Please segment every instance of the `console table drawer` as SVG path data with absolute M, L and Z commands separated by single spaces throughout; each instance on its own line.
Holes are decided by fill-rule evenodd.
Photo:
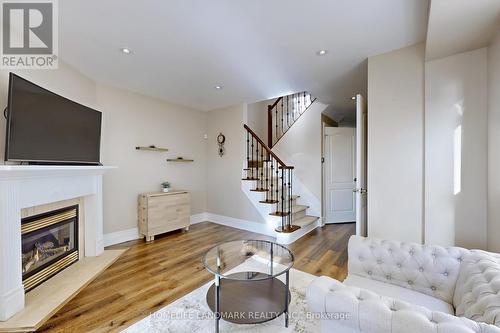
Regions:
M 185 191 L 175 191 L 166 193 L 146 193 L 139 195 L 138 211 L 139 225 L 139 232 L 145 237 L 147 241 L 153 240 L 155 235 L 178 229 L 184 228 L 188 231 L 190 220 L 190 194 Z

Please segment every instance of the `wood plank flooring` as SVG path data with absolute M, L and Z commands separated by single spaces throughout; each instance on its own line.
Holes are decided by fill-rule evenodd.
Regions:
M 211 280 L 213 276 L 205 270 L 201 262 L 202 255 L 210 248 L 219 242 L 242 239 L 272 239 L 265 236 L 208 222 L 203 222 L 190 227 L 189 232 L 178 231 L 159 236 L 154 242 L 147 244 L 142 240 L 117 245 L 109 248 L 130 248 L 118 261 L 111 266 L 64 307 L 41 328 L 39 332 L 118 332 Z M 350 236 L 355 233 L 355 225 L 351 223 L 330 225 L 317 229 L 289 246 L 295 256 L 294 268 L 316 275 L 326 275 L 341 280 L 345 278 L 347 271 L 347 242 Z

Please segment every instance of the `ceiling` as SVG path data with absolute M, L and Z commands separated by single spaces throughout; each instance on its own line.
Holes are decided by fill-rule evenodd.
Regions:
M 414 44 L 426 39 L 428 0 L 266 0 L 184 0 L 180 1 L 160 0 L 125 1 L 121 0 L 59 0 L 60 22 L 60 57 L 86 75 L 99 82 L 156 97 L 201 110 L 209 110 L 245 102 L 254 102 L 302 90 L 309 91 L 336 112 L 350 112 L 354 106 L 349 98 L 357 93 L 366 93 L 367 57 Z M 131 48 L 132 54 L 127 56 L 119 51 L 123 47 Z M 325 56 L 317 56 L 316 52 L 321 49 L 329 50 Z M 213 88 L 217 85 L 224 86 L 220 91 Z
M 500 27 L 500 0 L 432 0 L 429 20 L 426 49 L 426 60 L 432 60 L 488 46 L 491 39 L 496 32 Z

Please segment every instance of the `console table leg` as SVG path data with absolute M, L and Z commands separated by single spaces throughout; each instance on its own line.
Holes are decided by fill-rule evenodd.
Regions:
M 215 326 L 215 333 L 219 333 L 220 310 L 220 278 L 217 274 L 215 277 Z
M 287 271 L 286 274 L 286 281 L 285 300 L 285 313 L 284 311 L 285 317 L 285 327 L 288 328 L 289 320 L 289 271 Z

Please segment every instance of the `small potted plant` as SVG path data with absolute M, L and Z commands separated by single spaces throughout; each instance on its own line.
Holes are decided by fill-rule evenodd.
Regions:
M 166 181 L 162 183 L 161 184 L 161 185 L 163 192 L 169 192 L 171 186 L 170 182 Z

